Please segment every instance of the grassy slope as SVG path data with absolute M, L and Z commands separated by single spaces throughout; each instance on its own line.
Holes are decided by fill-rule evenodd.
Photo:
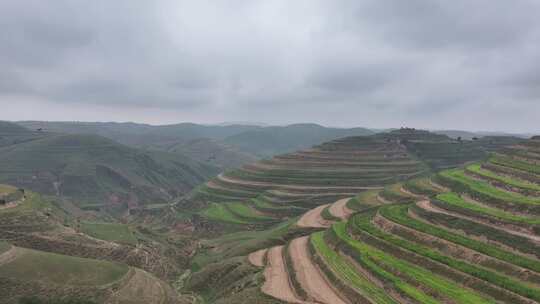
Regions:
M 81 223 L 81 228 L 82 232 L 99 239 L 115 242 L 127 244 L 137 244 L 137 240 L 127 225 L 114 223 L 90 222 L 85 221 Z
M 145 152 L 124 146 L 102 137 L 91 135 L 58 135 L 21 144 L 0 148 L 0 181 L 28 188 L 48 194 L 56 194 L 53 182 L 58 182 L 60 194 L 88 204 L 102 203 L 111 199 L 111 194 L 116 194 L 122 201 L 128 201 L 130 195 L 135 195 L 142 203 L 152 203 L 170 199 L 170 195 L 163 193 L 162 188 L 171 192 L 186 192 L 216 172 L 214 168 L 195 162 L 185 157 L 161 152 Z
M 128 269 L 126 265 L 90 259 L 80 258 L 50 253 L 27 249 L 17 248 L 22 252 L 14 261 L 0 266 L 0 276 L 5 277 L 31 281 L 36 280 L 61 285 L 103 285 L 112 283 L 120 279 L 127 273 Z

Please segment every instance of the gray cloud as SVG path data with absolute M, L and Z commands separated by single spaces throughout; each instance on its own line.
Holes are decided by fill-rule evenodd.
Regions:
M 210 122 L 250 120 L 283 123 L 310 121 L 333 125 L 387 127 L 406 125 L 436 128 L 460 128 L 540 132 L 537 119 L 540 115 L 540 56 L 540 3 L 535 0 L 478 0 L 474 1 L 402 0 L 198 1 L 157 1 L 7 0 L 0 3 L 0 101 L 11 109 L 0 114 L 0 119 L 133 120 L 154 123 L 166 123 L 182 121 Z

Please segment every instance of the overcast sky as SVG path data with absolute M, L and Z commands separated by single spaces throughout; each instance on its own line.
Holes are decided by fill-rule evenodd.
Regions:
M 214 123 L 226 121 L 250 121 L 277 124 L 300 122 L 314 122 L 334 126 L 447 128 L 456 129 L 540 132 L 540 1 L 536 0 L 330 0 L 230 0 L 224 1 L 46 0 L 1 0 L 0 8 L 0 120 L 28 120 L 136 121 L 157 124 L 184 122 Z

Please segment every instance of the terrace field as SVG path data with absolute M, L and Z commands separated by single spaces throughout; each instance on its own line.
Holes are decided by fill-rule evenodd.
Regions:
M 197 204 L 196 208 L 203 209 L 200 214 L 212 224 L 229 223 L 262 227 L 260 218 L 267 219 L 269 223 L 300 215 L 309 209 L 347 197 L 353 197 L 364 191 L 382 189 L 386 186 L 413 178 L 427 175 L 435 169 L 443 167 L 451 167 L 473 160 L 479 160 L 487 156 L 487 152 L 497 146 L 497 142 L 490 142 L 489 148 L 478 142 L 453 140 L 445 136 L 412 129 L 401 129 L 393 132 L 370 136 L 344 138 L 321 144 L 310 149 L 273 157 L 273 158 L 246 165 L 239 169 L 225 172 L 193 191 L 189 200 L 191 206 Z M 399 189 L 386 189 L 381 194 L 381 198 L 391 197 L 393 193 L 400 193 Z M 416 187 L 420 190 L 434 187 L 424 182 Z M 246 204 L 245 210 L 239 210 L 239 204 Z M 411 184 L 393 187 L 413 187 Z M 227 203 L 221 207 L 215 204 Z M 232 206 L 239 211 L 230 210 Z M 460 150 L 457 156 L 454 150 Z M 326 217 L 330 218 L 329 214 L 325 212 Z M 409 195 L 404 195 L 406 201 Z M 448 154 L 454 155 L 451 159 Z
M 382 189 L 366 191 L 349 199 L 345 205 L 355 213 L 341 219 L 332 217 L 331 207 L 320 208 L 320 217 L 328 221 L 327 230 L 321 229 L 309 236 L 308 249 L 310 254 L 303 257 L 311 262 L 302 261 L 303 265 L 314 264 L 326 285 L 315 291 L 306 282 L 300 269 L 295 267 L 298 257 L 288 247 L 302 243 L 296 239 L 288 241 L 282 249 L 283 263 L 281 274 L 288 283 L 289 293 L 270 293 L 266 287 L 262 291 L 284 302 L 297 303 L 303 302 L 332 303 L 319 293 L 330 289 L 344 303 L 540 303 L 540 216 L 534 212 L 539 198 L 535 192 L 540 183 L 522 177 L 525 170 L 530 176 L 533 172 L 522 167 L 523 162 L 534 164 L 539 140 L 531 140 L 515 148 L 508 148 L 483 162 L 470 165 L 386 186 Z M 273 277 L 265 275 L 271 264 L 261 250 L 265 279 L 272 284 Z M 507 160 L 504 164 L 497 160 L 502 158 Z M 498 167 L 490 167 L 495 161 Z M 515 154 L 517 148 L 521 153 Z

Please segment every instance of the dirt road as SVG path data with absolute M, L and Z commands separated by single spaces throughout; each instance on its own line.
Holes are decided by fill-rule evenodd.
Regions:
M 326 228 L 331 226 L 331 222 L 326 220 L 322 218 L 321 213 L 324 209 L 331 204 L 326 204 L 310 210 L 303 215 L 298 221 L 297 224 L 299 227 L 310 228 Z
M 255 251 L 248 255 L 248 259 L 251 264 L 258 267 L 264 267 L 264 259 L 268 249 L 260 249 L 262 250 Z
M 299 303 L 301 304 L 308 303 L 298 298 L 292 289 L 282 256 L 282 253 L 284 246 L 277 246 L 269 249 L 267 259 L 268 260 L 267 265 L 264 271 L 265 281 L 261 289 L 263 293 L 264 293 L 280 300 L 291 303 Z
M 334 216 L 343 219 L 347 219 L 350 215 L 354 213 L 354 211 L 350 209 L 346 206 L 347 202 L 351 199 L 350 197 L 348 198 L 341 199 L 332 204 L 329 208 L 329 212 Z

